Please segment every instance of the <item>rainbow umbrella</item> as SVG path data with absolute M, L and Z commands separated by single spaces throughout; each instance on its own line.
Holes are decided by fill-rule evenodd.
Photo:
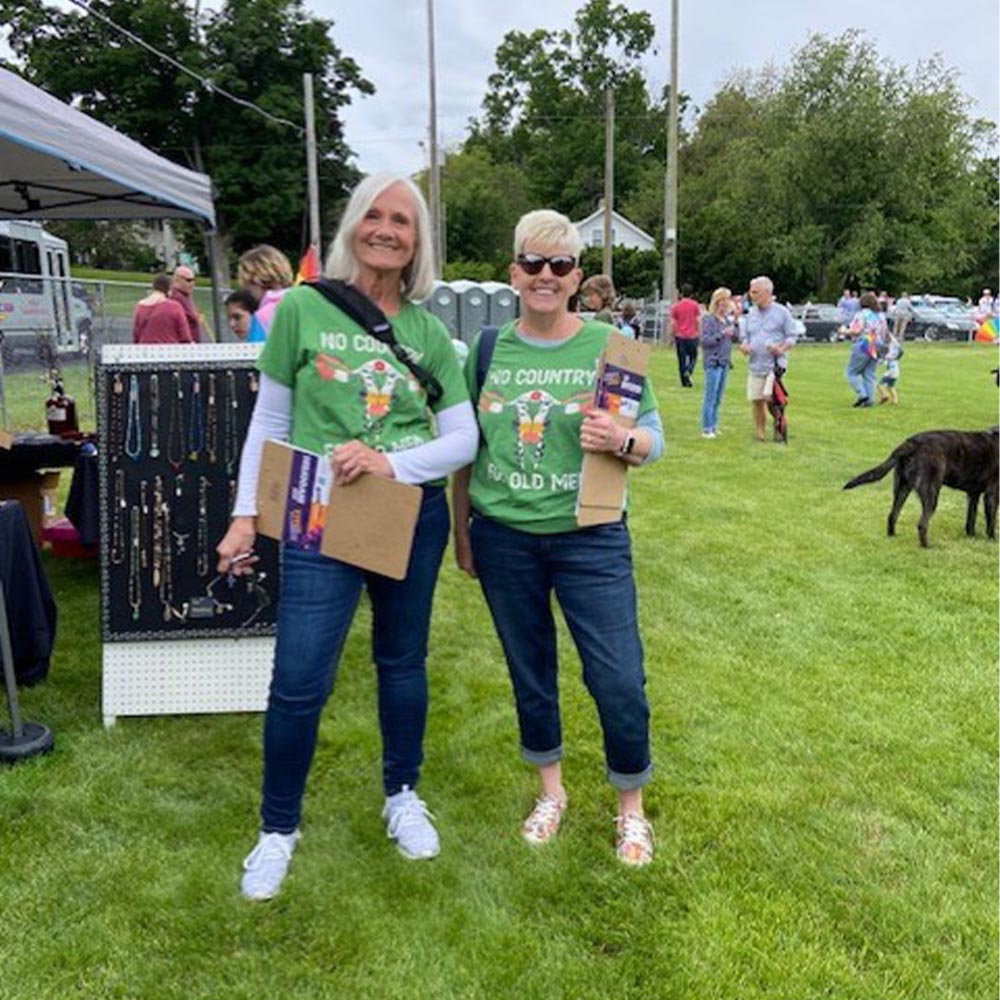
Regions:
M 299 263 L 298 270 L 295 281 L 296 285 L 306 282 L 316 281 L 320 277 L 321 273 L 319 257 L 317 250 L 314 246 L 310 246 L 303 255 Z
M 996 342 L 1000 333 L 1000 323 L 995 315 L 984 319 L 975 334 L 975 341 L 979 342 L 990 343 Z

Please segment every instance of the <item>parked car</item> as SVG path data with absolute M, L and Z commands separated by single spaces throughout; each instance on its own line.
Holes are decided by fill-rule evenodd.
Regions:
M 975 329 L 975 323 L 965 312 L 963 308 L 959 307 L 960 311 L 947 310 L 930 306 L 915 300 L 911 308 L 911 318 L 905 332 L 905 339 L 923 339 L 927 341 L 935 341 L 946 338 L 966 341 Z M 890 311 L 889 315 L 890 322 L 894 317 L 894 311 Z
M 794 318 L 801 323 L 804 332 L 800 335 L 805 339 L 812 341 L 828 341 L 833 342 L 847 337 L 838 333 L 842 323 L 841 313 L 836 305 L 824 303 L 808 303 L 804 305 L 794 306 L 790 309 Z

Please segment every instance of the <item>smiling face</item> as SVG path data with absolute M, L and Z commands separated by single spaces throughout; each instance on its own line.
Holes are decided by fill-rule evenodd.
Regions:
M 510 265 L 511 285 L 519 292 L 522 314 L 529 316 L 533 314 L 550 317 L 554 314 L 566 312 L 569 299 L 578 290 L 582 277 L 582 270 L 576 266 L 564 277 L 556 276 L 547 263 L 537 275 L 528 275 L 516 261 Z M 573 256 L 572 251 L 560 246 L 548 246 L 529 240 L 525 245 L 522 254 L 535 254 L 546 257 Z
M 404 186 L 397 184 L 389 187 L 377 197 L 355 229 L 352 246 L 360 269 L 384 275 L 393 272 L 400 274 L 413 259 L 417 240 L 416 213 L 411 195 Z

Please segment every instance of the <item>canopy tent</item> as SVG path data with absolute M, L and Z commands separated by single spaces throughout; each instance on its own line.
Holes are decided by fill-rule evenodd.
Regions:
M 60 101 L 11 72 L 0 68 L 0 218 L 43 219 L 118 219 L 191 218 L 215 227 L 210 177 L 187 169 L 154 153 L 124 135 Z

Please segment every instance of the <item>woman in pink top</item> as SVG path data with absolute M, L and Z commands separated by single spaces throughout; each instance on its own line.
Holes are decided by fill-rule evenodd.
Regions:
M 278 305 L 287 290 L 293 283 L 292 267 L 283 253 L 269 245 L 259 245 L 243 254 L 238 261 L 238 280 L 241 287 L 245 288 L 259 301 L 255 317 L 266 333 L 270 328 Z
M 136 305 L 133 317 L 132 341 L 136 344 L 181 343 L 189 343 L 193 341 L 183 308 L 179 303 L 168 297 L 171 285 L 169 276 L 165 274 L 157 274 L 153 281 L 153 291 Z

